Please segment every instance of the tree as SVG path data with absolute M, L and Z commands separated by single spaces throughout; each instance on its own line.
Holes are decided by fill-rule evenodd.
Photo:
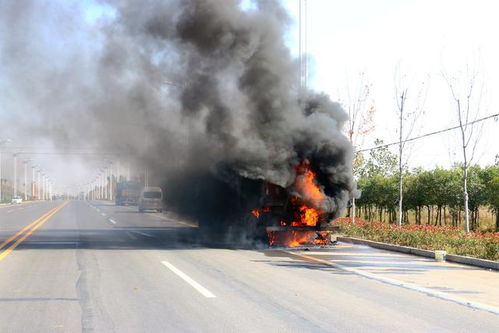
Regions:
M 495 214 L 495 228 L 499 233 L 499 165 L 496 165 L 483 168 L 479 176 L 484 187 L 484 194 L 486 198 L 485 200 L 489 207 Z
M 362 159 L 363 163 L 358 167 L 358 173 L 360 177 L 370 177 L 376 175 L 387 176 L 392 175 L 396 173 L 397 163 L 397 157 L 390 151 L 388 147 L 379 147 L 369 151 L 369 156 L 366 160 L 362 153 Z M 377 147 L 383 145 L 383 141 L 379 139 L 375 139 L 374 144 Z
M 347 87 L 347 99 L 344 104 L 348 112 L 349 118 L 348 122 L 347 135 L 354 149 L 354 157 L 353 170 L 354 178 L 358 173 L 358 169 L 363 156 L 355 151 L 357 146 L 362 143 L 365 136 L 374 129 L 373 120 L 375 109 L 373 100 L 370 97 L 372 88 L 371 84 L 367 83 L 365 79 L 365 75 L 362 71 L 358 76 L 358 80 L 354 85 L 354 90 L 350 89 L 350 86 Z M 353 223 L 355 220 L 356 210 L 355 203 L 357 198 L 353 195 L 352 202 L 351 216 Z
M 468 169 L 473 159 L 476 146 L 478 142 L 480 130 L 475 131 L 476 127 L 473 121 L 479 117 L 482 91 L 482 87 L 477 87 L 478 79 L 478 73 L 467 66 L 465 73 L 460 73 L 459 77 L 451 77 L 444 73 L 443 75 L 450 90 L 452 98 L 455 104 L 455 109 L 459 123 L 462 153 L 463 151 L 463 175 L 462 179 L 463 189 L 463 196 L 465 220 L 465 231 L 470 233 L 469 206 L 468 177 Z
M 397 114 L 399 122 L 398 129 L 399 134 L 398 165 L 398 189 L 399 193 L 398 198 L 398 225 L 401 226 L 403 219 L 403 174 L 405 163 L 403 156 L 404 149 L 406 145 L 406 141 L 411 135 L 416 125 L 419 121 L 423 113 L 424 97 L 426 94 L 426 89 L 425 82 L 422 82 L 420 87 L 414 99 L 409 99 L 409 95 L 410 87 L 401 76 L 400 76 L 395 84 L 395 90 L 397 110 Z

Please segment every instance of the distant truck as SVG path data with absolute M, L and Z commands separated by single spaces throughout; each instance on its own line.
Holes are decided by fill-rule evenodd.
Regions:
M 163 197 L 162 190 L 160 187 L 145 187 L 141 192 L 139 197 L 138 208 L 139 212 L 143 212 L 146 210 L 155 210 L 162 213 L 163 205 L 162 201 Z
M 138 203 L 142 187 L 139 183 L 131 181 L 125 181 L 123 182 L 118 182 L 116 188 L 116 194 L 115 199 L 116 205 L 137 205 Z

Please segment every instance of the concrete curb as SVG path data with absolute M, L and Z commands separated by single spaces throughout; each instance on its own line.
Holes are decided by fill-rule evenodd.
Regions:
M 340 237 L 336 237 L 338 241 L 368 246 L 381 249 L 415 255 L 435 259 L 435 251 L 418 249 L 416 248 L 396 245 L 378 242 L 355 238 L 349 237 Z M 445 261 L 452 262 L 484 268 L 488 269 L 499 270 L 499 262 L 483 259 L 481 259 L 463 256 L 458 255 L 446 254 Z
M 448 254 L 444 257 L 446 261 L 452 262 L 469 265 L 496 270 L 498 270 L 499 272 L 499 262 L 490 260 L 473 258 L 474 257 L 469 257 L 457 255 Z

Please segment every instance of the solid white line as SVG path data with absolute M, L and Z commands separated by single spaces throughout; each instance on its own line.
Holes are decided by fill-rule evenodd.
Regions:
M 116 221 L 112 219 L 109 219 L 110 222 L 114 224 L 116 224 Z
M 295 256 L 304 258 L 324 264 L 345 271 L 359 275 L 369 279 L 375 280 L 384 283 L 404 288 L 426 294 L 426 295 L 449 301 L 475 309 L 487 311 L 499 315 L 499 308 L 489 305 L 470 301 L 427 288 L 389 278 L 378 276 L 377 275 L 352 268 L 335 263 L 322 259 L 315 258 L 311 256 L 301 254 L 297 254 L 290 251 L 283 251 Z
M 135 230 L 131 230 L 131 232 L 135 233 L 148 237 L 152 238 L 156 238 L 155 236 L 139 231 Z
M 184 273 L 178 269 L 168 262 L 166 261 L 162 261 L 161 263 L 185 281 L 200 293 L 207 298 L 215 298 L 216 296 L 208 290 L 192 279 Z

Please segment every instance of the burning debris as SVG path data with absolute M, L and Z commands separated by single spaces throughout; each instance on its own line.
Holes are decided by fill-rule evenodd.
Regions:
M 292 247 L 307 246 L 328 245 L 332 243 L 329 231 L 318 231 L 318 232 L 298 230 L 291 230 L 287 231 L 268 231 L 269 246 L 288 247 Z
M 18 99 L 30 101 L 42 120 L 57 120 L 54 126 L 43 126 L 56 142 L 88 146 L 88 139 L 95 139 L 95 145 L 130 159 L 133 165 L 148 166 L 151 182 L 163 182 L 166 202 L 169 208 L 196 220 L 207 237 L 227 237 L 234 241 L 269 238 L 263 228 L 273 227 L 290 228 L 300 240 L 305 227 L 314 234 L 330 221 L 340 215 L 356 190 L 352 175 L 352 147 L 341 131 L 347 116 L 343 109 L 326 95 L 300 89 L 298 65 L 283 41 L 291 20 L 278 0 L 255 0 L 251 9 L 243 9 L 238 0 L 206 0 L 128 1 L 104 1 L 111 14 L 95 23 L 85 38 L 99 37 L 86 53 L 69 55 L 55 66 L 48 66 L 42 61 L 27 62 L 22 59 L 42 59 L 51 59 L 50 49 L 22 54 L 26 41 L 9 36 L 30 36 L 32 34 L 6 33 L 4 42 L 15 56 L 3 58 L 13 74 L 8 79 L 21 95 L 25 91 L 31 94 Z M 51 15 L 57 6 L 64 6 L 61 0 L 46 8 L 33 1 L 25 0 L 22 5 L 31 11 L 20 11 L 15 1 L 1 5 L 7 11 L 24 17 L 5 25 L 5 31 L 24 32 L 26 21 L 52 25 L 56 34 L 59 22 L 45 22 L 61 15 Z M 15 69 L 40 79 L 40 89 L 24 89 Z M 44 30 L 34 26 L 28 30 L 44 42 L 35 32 Z M 59 29 L 62 37 L 69 29 Z M 74 110 L 74 116 L 68 116 L 68 110 Z

